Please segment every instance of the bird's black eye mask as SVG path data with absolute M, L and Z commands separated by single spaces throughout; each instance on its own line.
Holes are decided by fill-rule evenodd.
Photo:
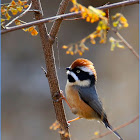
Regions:
M 70 71 L 74 72 L 80 81 L 87 80 L 91 80 L 91 84 L 95 84 L 95 76 L 94 75 L 90 75 L 89 73 L 84 71 L 79 68 L 75 68 Z

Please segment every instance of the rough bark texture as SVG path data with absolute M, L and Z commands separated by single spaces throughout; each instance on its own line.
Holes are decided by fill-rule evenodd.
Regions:
M 43 50 L 45 58 L 45 60 L 47 71 L 48 80 L 52 97 L 52 99 L 55 94 L 60 92 L 58 80 L 56 72 L 55 61 L 54 59 L 53 44 L 55 40 L 55 37 L 59 29 L 60 25 L 62 21 L 62 20 L 58 19 L 60 20 L 55 21 L 55 22 L 52 27 L 51 31 L 51 35 L 53 36 L 48 35 L 47 29 L 45 25 L 46 24 L 42 24 L 38 25 L 40 37 L 42 42 Z M 53 101 L 53 103 L 56 115 L 56 118 L 59 122 L 65 131 L 68 132 L 68 129 L 65 115 L 63 106 L 62 101 L 56 102 Z M 60 14 L 64 13 L 67 6 L 69 0 L 63 0 L 61 4 L 64 4 L 59 6 L 61 7 L 58 11 L 58 14 Z M 40 1 L 38 0 L 32 0 L 33 6 L 34 9 L 39 10 L 41 9 Z M 39 13 L 35 13 L 35 18 L 38 20 L 42 19 L 42 15 Z M 68 140 L 71 138 L 65 137 L 63 136 L 65 135 L 59 135 L 61 136 L 61 140 Z M 60 11 L 63 13 L 59 13 Z

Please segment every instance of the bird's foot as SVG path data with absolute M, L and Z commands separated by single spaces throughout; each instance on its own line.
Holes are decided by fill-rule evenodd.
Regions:
M 54 102 L 58 102 L 65 98 L 62 90 L 59 91 L 61 92 L 56 92 L 53 96 L 53 100 Z
M 62 90 L 60 90 L 60 92 L 55 93 L 53 97 L 53 101 L 58 102 L 64 100 L 65 100 L 65 101 L 69 107 L 71 109 L 72 109 L 65 96 L 64 95 Z

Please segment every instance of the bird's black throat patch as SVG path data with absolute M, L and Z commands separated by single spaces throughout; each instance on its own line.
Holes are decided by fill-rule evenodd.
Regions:
M 75 80 L 72 76 L 68 74 L 68 78 L 69 82 L 75 82 Z

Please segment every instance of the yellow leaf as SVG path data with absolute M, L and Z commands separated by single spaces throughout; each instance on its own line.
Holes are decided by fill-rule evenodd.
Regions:
M 22 12 L 23 8 L 22 6 L 18 6 L 17 8 L 18 12 Z
M 105 39 L 101 39 L 100 42 L 101 43 L 105 43 L 106 42 Z
M 36 29 L 33 29 L 31 33 L 32 36 L 36 36 L 38 33 Z
M 119 48 L 124 49 L 124 46 L 119 44 L 115 45 Z
M 89 9 L 94 13 L 101 17 L 101 16 L 105 16 L 107 14 L 101 10 L 98 9 L 91 6 L 89 6 L 88 9 Z
M 99 135 L 99 131 L 95 131 L 94 134 L 94 135 L 98 136 L 96 135 Z
M 114 51 L 115 47 L 115 43 L 113 42 L 111 45 L 111 51 Z
M 90 22 L 93 23 L 95 22 L 94 18 L 92 18 Z
M 5 14 L 5 17 L 8 19 L 6 20 L 10 20 L 11 17 L 7 11 Z
M 69 47 L 65 45 L 61 47 L 64 49 L 67 49 Z
M 90 18 L 89 15 L 86 19 L 87 22 L 90 22 Z
M 57 131 L 61 134 L 65 134 L 65 131 L 63 130 Z
M 72 55 L 74 55 L 74 52 L 72 51 L 69 53 Z
M 102 27 L 103 30 L 106 30 L 107 29 L 107 25 L 105 24 L 103 24 Z
M 70 136 L 66 131 L 64 135 L 66 137 L 70 137 Z
M 67 51 L 66 50 L 66 54 L 69 54 L 71 52 Z
M 113 26 L 116 27 L 118 26 L 119 22 L 120 21 L 115 21 L 117 22 L 113 22 Z
M 49 129 L 52 130 L 53 128 L 53 126 L 50 126 Z
M 81 57 L 83 54 L 79 49 L 78 52 Z
M 72 3 L 75 4 L 77 3 L 76 0 L 71 0 Z
M 109 40 L 111 43 L 115 41 L 116 40 L 112 37 L 110 37 Z
M 28 31 L 31 32 L 33 31 L 34 27 L 35 26 L 32 26 L 28 28 Z
M 14 16 L 15 15 L 18 13 L 18 10 L 14 8 L 11 7 L 10 10 Z
M 24 7 L 25 9 L 29 7 L 29 5 L 24 5 Z
M 78 13 L 79 10 L 77 9 L 75 9 L 75 13 Z
M 19 20 L 15 20 L 15 24 L 17 25 L 21 25 L 21 22 Z
M 101 31 L 102 27 L 101 29 L 101 26 L 97 26 L 96 30 L 99 31 Z
M 16 5 L 16 2 L 13 0 L 12 0 L 11 5 L 14 6 Z
M 2 18 L 1 17 L 1 22 L 4 22 L 6 20 Z
M 84 18 L 88 15 L 87 14 L 86 12 L 82 12 L 82 18 Z
M 23 31 L 27 32 L 28 30 L 29 32 L 29 28 L 23 28 Z
M 20 0 L 18 0 L 18 4 L 20 5 L 24 5 L 22 1 Z
M 113 17 L 112 15 L 112 20 L 116 19 L 116 18 L 121 16 L 121 14 L 120 13 L 116 13 Z
M 1 7 L 1 14 L 4 15 L 6 11 L 7 10 L 3 7 Z
M 81 43 L 83 43 L 87 40 L 85 38 L 81 40 Z
M 93 14 L 90 12 L 88 12 L 88 16 L 91 18 L 93 18 Z
M 70 11 L 71 12 L 73 12 L 78 8 L 75 6 L 71 8 Z
M 85 50 L 89 50 L 89 48 L 87 47 L 84 48 Z
M 27 4 L 27 1 L 23 1 L 23 5 Z
M 80 11 L 84 11 L 84 7 L 80 4 L 79 5 L 79 9 Z
M 130 25 L 128 23 L 123 23 L 125 24 L 122 26 L 127 27 Z
M 121 23 L 122 22 L 127 22 L 126 18 L 122 16 L 120 18 Z

